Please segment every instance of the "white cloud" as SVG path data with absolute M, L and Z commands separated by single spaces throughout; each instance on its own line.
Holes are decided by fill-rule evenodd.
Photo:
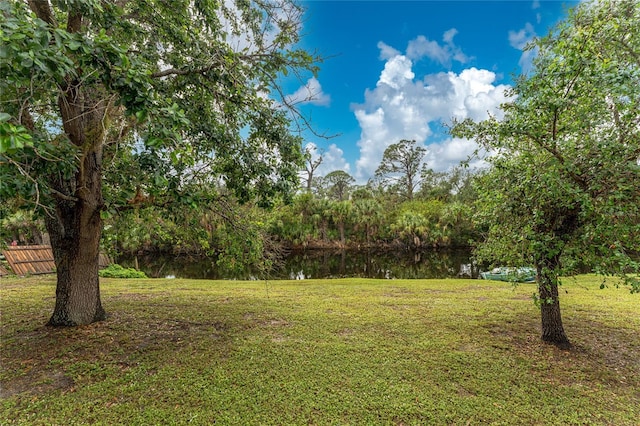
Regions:
M 412 62 L 403 55 L 397 55 L 387 61 L 377 84 L 379 86 L 386 85 L 394 89 L 398 89 L 413 79 L 415 75 L 411 70 Z
M 458 32 L 456 28 L 452 28 L 443 33 L 443 44 L 428 39 L 424 36 L 420 35 L 415 39 L 410 41 L 407 46 L 406 55 L 410 60 L 418 60 L 426 57 L 447 67 L 451 65 L 452 59 L 461 63 L 465 63 L 469 61 L 469 57 L 463 53 L 461 49 L 455 45 L 453 39 Z
M 519 62 L 522 72 L 526 74 L 531 69 L 533 58 L 536 56 L 538 49 L 536 48 L 525 50 L 526 46 L 536 38 L 536 34 L 532 24 L 526 22 L 525 27 L 517 31 L 509 31 L 508 38 L 510 45 L 516 49 L 521 50 L 522 54 Z
M 454 28 L 452 28 L 448 30 L 443 34 L 443 41 L 448 44 L 452 44 L 454 36 L 458 34 L 458 30 Z
M 412 58 L 419 59 L 423 57 L 427 57 L 446 66 L 451 58 L 451 53 L 447 51 L 446 46 L 442 46 L 435 41 L 432 41 L 423 36 L 419 36 L 414 40 L 410 41 L 407 48 L 407 55 Z
M 471 118 L 475 120 L 486 119 L 490 113 L 500 117 L 499 105 L 507 101 L 505 91 L 510 86 L 495 84 L 496 74 L 490 71 L 473 68 L 466 69 L 459 73 L 445 72 L 427 75 L 421 79 L 416 79 L 412 59 L 399 53 L 387 59 L 375 88 L 366 90 L 364 104 L 351 105 L 361 129 L 359 142 L 360 156 L 356 163 L 355 177 L 361 182 L 366 181 L 379 165 L 385 148 L 403 139 L 414 140 L 428 148 L 427 160 L 430 167 L 439 170 L 444 170 L 467 158 L 476 148 L 475 142 L 458 139 L 450 139 L 436 143 L 429 141 L 434 132 L 431 127 L 443 122 L 449 122 L 454 117 L 458 119 Z M 453 31 L 444 38 L 451 39 L 455 35 Z M 388 46 L 382 45 L 386 53 L 392 51 Z
M 379 42 L 378 42 L 377 46 L 380 50 L 380 54 L 379 58 L 382 60 L 387 60 L 401 54 L 399 51 L 381 41 Z
M 323 92 L 321 85 L 316 78 L 311 77 L 304 86 L 302 86 L 292 94 L 287 96 L 286 99 L 287 103 L 292 104 L 310 104 L 320 106 L 328 106 L 331 100 L 329 95 Z
M 338 170 L 342 170 L 348 173 L 351 173 L 350 166 L 344 158 L 344 151 L 334 144 L 331 144 L 328 148 L 323 154 L 323 160 L 319 168 L 319 174 L 323 176 L 333 171 Z
M 425 156 L 425 162 L 428 167 L 436 171 L 445 171 L 449 169 L 453 166 L 472 157 L 478 146 L 474 141 L 467 139 L 451 138 L 441 142 L 428 145 L 428 150 Z M 479 168 L 486 167 L 487 163 L 483 160 L 475 158 L 470 162 L 470 168 Z M 480 158 L 484 157 L 481 153 Z
M 517 49 L 521 50 L 531 41 L 532 41 L 536 34 L 532 24 L 530 23 L 526 23 L 524 28 L 523 28 L 518 31 L 509 31 L 508 36 L 509 42 L 511 46 Z

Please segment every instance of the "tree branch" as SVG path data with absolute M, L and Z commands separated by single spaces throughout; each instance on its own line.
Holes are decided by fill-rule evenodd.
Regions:
M 49 187 L 49 189 L 51 192 L 53 197 L 56 198 L 67 201 L 76 202 L 81 201 L 76 197 L 70 196 L 62 193 L 53 188 Z

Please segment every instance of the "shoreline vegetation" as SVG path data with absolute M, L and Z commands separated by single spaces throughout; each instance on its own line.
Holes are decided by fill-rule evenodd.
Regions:
M 583 275 L 562 280 L 561 295 L 564 323 L 572 337 L 573 348 L 566 351 L 540 341 L 539 310 L 532 301 L 530 286 L 478 280 L 400 280 L 348 279 L 292 281 L 233 281 L 142 279 L 101 279 L 102 302 L 108 314 L 107 320 L 74 328 L 45 327 L 55 301 L 55 276 L 9 277 L 0 278 L 1 345 L 0 358 L 0 424 L 186 424 L 461 424 L 635 425 L 640 417 L 640 323 L 638 296 L 611 281 L 601 290 L 602 277 Z

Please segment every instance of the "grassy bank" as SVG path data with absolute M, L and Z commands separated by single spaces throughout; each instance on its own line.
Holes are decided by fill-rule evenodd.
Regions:
M 539 342 L 539 313 L 531 300 L 532 284 L 512 288 L 509 284 L 474 280 L 324 280 L 259 282 L 102 279 L 103 303 L 110 314 L 108 321 L 73 329 L 55 329 L 44 326 L 53 308 L 55 288 L 54 277 L 6 278 L 0 279 L 1 347 L 0 424 L 278 424 L 387 424 L 391 425 L 576 424 L 637 425 L 640 414 L 640 295 L 630 295 L 627 289 L 598 289 L 600 279 L 585 276 L 564 283 L 561 303 L 567 332 L 575 347 L 567 352 Z

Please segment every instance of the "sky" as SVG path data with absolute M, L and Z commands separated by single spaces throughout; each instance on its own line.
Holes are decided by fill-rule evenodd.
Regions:
M 305 132 L 303 145 L 316 148 L 315 155 L 322 153 L 323 161 L 317 173 L 323 175 L 335 170 L 345 170 L 362 185 L 372 176 L 379 165 L 386 147 L 403 139 L 413 140 L 427 148 L 426 163 L 432 170 L 445 171 L 467 159 L 477 147 L 473 141 L 453 138 L 446 133 L 446 125 L 453 118 L 483 120 L 489 113 L 500 116 L 499 105 L 507 100 L 505 93 L 517 76 L 530 70 L 533 52 L 522 50 L 533 37 L 546 35 L 553 25 L 567 16 L 568 9 L 576 5 L 575 1 L 527 0 L 375 1 L 307 0 L 302 2 L 305 9 L 302 47 L 324 57 L 317 78 L 311 77 L 290 90 L 291 96 L 305 98 L 312 92 L 314 100 L 301 104 L 300 108 L 311 121 L 315 132 L 332 136 L 327 139 Z

